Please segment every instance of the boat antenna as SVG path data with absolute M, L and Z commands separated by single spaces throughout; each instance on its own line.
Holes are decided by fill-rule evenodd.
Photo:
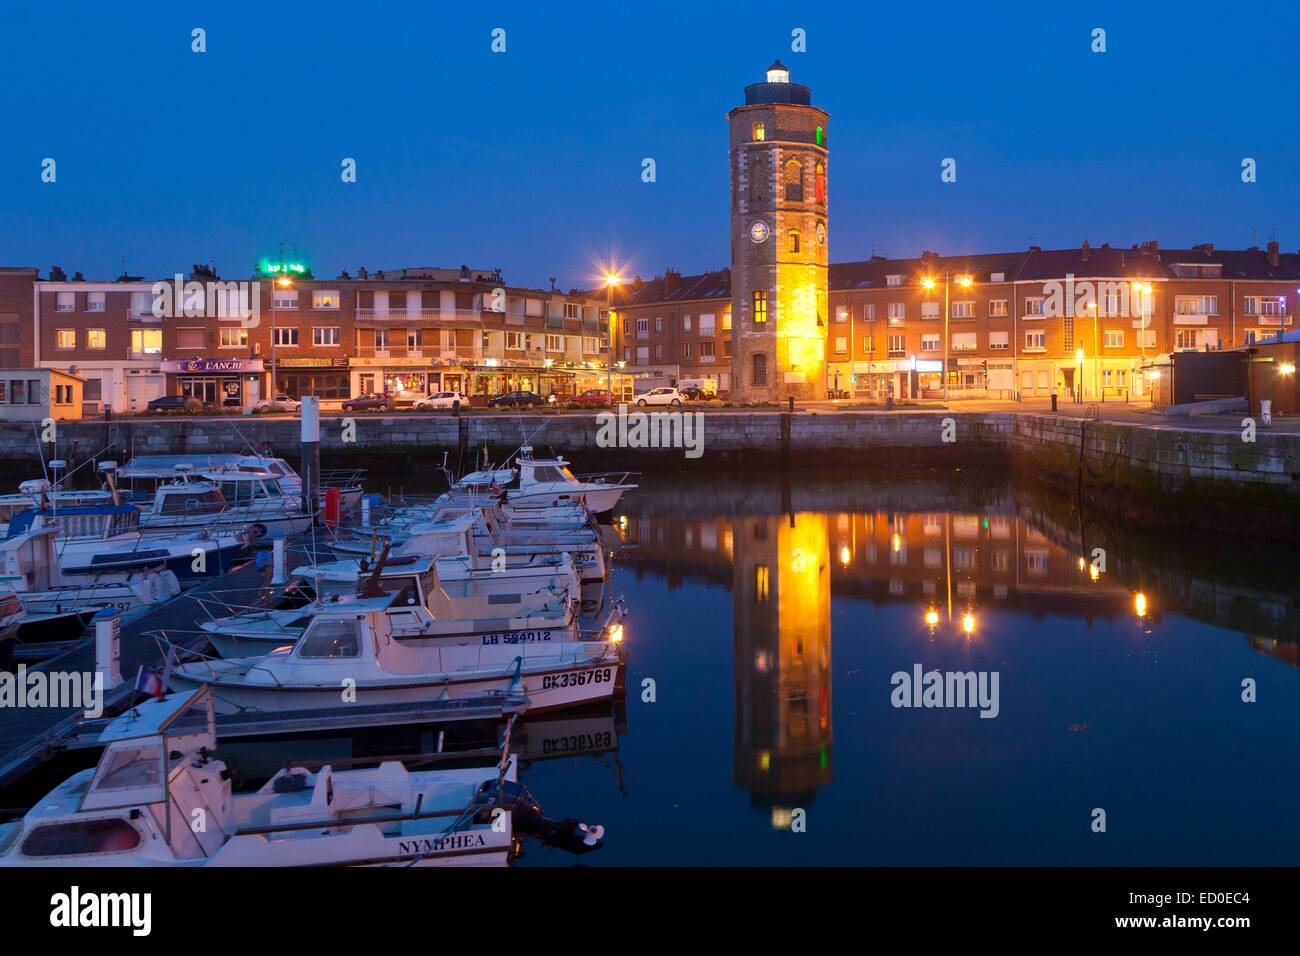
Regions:
M 37 427 L 37 423 L 33 420 L 32 426 L 37 449 L 38 453 L 38 457 L 41 463 L 43 476 L 48 484 L 49 478 L 48 471 L 41 447 L 39 431 Z

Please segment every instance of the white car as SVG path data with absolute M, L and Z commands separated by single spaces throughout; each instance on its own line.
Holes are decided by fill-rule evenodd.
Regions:
M 659 387 L 635 396 L 634 401 L 637 406 L 644 407 L 650 405 L 663 405 L 678 406 L 682 405 L 685 399 L 676 387 Z
M 302 404 L 300 400 L 283 395 L 279 395 L 272 398 L 268 398 L 258 401 L 254 407 L 258 412 L 300 412 Z
M 455 391 L 441 391 L 417 400 L 413 403 L 414 410 L 421 411 L 436 409 L 455 409 L 469 406 L 469 397 L 463 393 Z

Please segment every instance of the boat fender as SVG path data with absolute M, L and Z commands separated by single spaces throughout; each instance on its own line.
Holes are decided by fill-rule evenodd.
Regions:
M 266 536 L 268 530 L 265 524 L 258 522 L 249 526 L 248 530 L 251 537 L 255 540 L 260 539 Z

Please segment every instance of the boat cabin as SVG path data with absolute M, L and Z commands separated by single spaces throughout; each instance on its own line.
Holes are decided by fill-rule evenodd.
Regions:
M 224 765 L 208 756 L 217 742 L 209 689 L 202 689 L 142 703 L 113 721 L 100 735 L 105 748 L 96 768 L 73 775 L 32 809 L 23 821 L 0 829 L 0 861 L 7 865 L 36 864 L 78 865 L 197 860 L 215 853 L 227 839 L 225 825 L 231 790 Z M 201 813 L 207 825 L 200 829 L 191 824 Z

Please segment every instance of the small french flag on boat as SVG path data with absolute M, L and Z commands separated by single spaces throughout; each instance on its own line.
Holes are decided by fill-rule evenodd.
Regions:
M 138 672 L 134 686 L 136 691 L 155 698 L 162 698 L 165 694 L 165 685 L 162 677 L 155 672 L 141 665 Z

